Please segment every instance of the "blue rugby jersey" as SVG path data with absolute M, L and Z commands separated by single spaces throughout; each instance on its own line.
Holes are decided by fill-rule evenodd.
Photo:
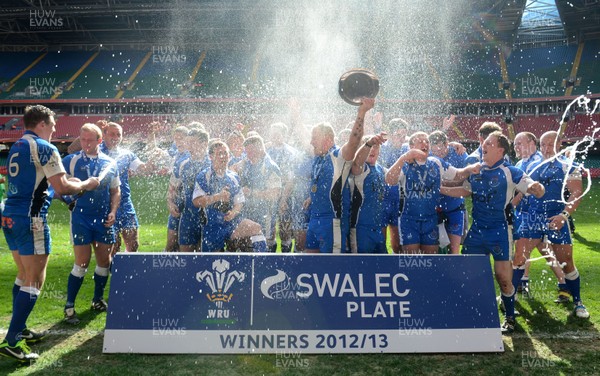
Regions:
M 456 169 L 437 157 L 428 157 L 425 163 L 404 163 L 401 170 L 398 184 L 401 190 L 404 194 L 403 207 L 401 210 L 402 215 L 408 215 L 414 217 L 426 217 L 436 215 L 436 208 L 439 202 L 441 184 L 442 180 L 453 180 L 456 174 Z
M 384 219 L 384 208 L 386 199 L 390 188 L 385 181 L 385 176 L 386 170 L 380 164 L 370 165 L 365 163 L 362 173 L 354 176 L 354 190 L 352 198 L 352 208 L 351 227 L 362 226 L 373 228 L 381 228 L 385 226 Z
M 468 165 L 472 164 L 479 163 L 482 161 L 482 150 L 480 145 L 479 147 L 466 157 L 466 164 Z
M 508 164 L 502 159 L 491 167 L 483 166 L 479 174 L 473 174 L 466 180 L 463 186 L 472 193 L 473 208 L 472 213 L 473 221 L 483 228 L 492 228 L 508 221 L 507 212 L 511 201 L 514 195 L 515 190 L 525 193 L 528 187 L 533 181 L 530 177 L 521 170 Z
M 121 184 L 120 186 L 121 192 L 121 202 L 119 208 L 119 213 L 124 214 L 131 214 L 135 212 L 131 198 L 131 191 L 129 183 L 129 170 L 134 171 L 142 165 L 143 163 L 134 153 L 129 150 L 118 147 L 112 150 L 109 150 L 103 141 L 100 145 L 100 151 L 106 154 L 117 162 L 118 171 Z
M 465 153 L 459 155 L 453 147 L 448 147 L 448 154 L 442 160 L 448 164 L 456 168 L 462 168 L 466 167 L 467 163 L 466 164 L 467 154 Z M 441 209 L 445 212 L 449 212 L 455 210 L 464 205 L 464 198 L 457 198 L 444 195 L 440 195 L 440 205 Z
M 184 199 L 182 190 L 181 175 L 181 167 L 186 160 L 190 158 L 189 152 L 185 152 L 177 155 L 174 161 L 170 178 L 169 183 L 175 187 L 176 187 L 176 192 L 173 202 L 178 206 L 180 210 L 183 209 Z
M 399 157 L 409 151 L 409 147 L 408 143 L 403 143 L 400 148 L 394 148 L 388 141 L 381 146 L 378 161 L 383 167 L 388 169 L 396 162 Z M 397 206 L 391 201 L 395 200 L 399 200 L 402 202 L 402 198 L 403 194 L 399 190 L 399 185 L 393 185 L 389 187 L 389 192 L 386 196 L 384 206 L 390 208 L 394 208 Z M 392 214 L 397 217 L 399 213 Z
M 189 158 L 183 161 L 180 166 L 180 176 L 182 196 L 182 200 L 185 208 L 190 208 L 195 211 L 193 203 L 193 194 L 195 187 L 197 176 L 204 170 L 211 166 L 210 160 L 207 155 L 203 160 L 199 161 Z
M 540 151 L 536 151 L 534 154 L 527 158 L 524 158 L 518 161 L 514 166 L 529 174 L 532 169 L 541 162 L 543 161 L 543 157 Z M 516 208 L 517 212 L 527 212 L 528 208 L 528 201 L 531 196 L 523 196 L 523 197 Z
M 266 151 L 273 161 L 279 168 L 283 176 L 288 176 L 293 171 L 295 163 L 298 157 L 299 151 L 293 147 L 285 143 L 281 146 L 277 147 L 271 146 Z
M 282 189 L 282 181 L 281 172 L 279 168 L 269 155 L 265 154 L 264 158 L 259 162 L 255 164 L 251 164 L 248 160 L 244 161 L 240 176 L 242 186 L 254 190 L 262 191 L 268 189 L 277 188 Z M 264 221 L 260 219 L 266 216 L 273 217 L 276 213 L 278 199 L 268 203 L 261 199 L 254 197 L 254 195 L 248 195 L 245 200 L 245 203 L 242 211 L 245 217 L 261 223 Z
M 387 143 L 382 144 L 380 148 L 380 152 L 378 160 L 384 168 L 390 168 L 398 159 L 402 155 L 409 151 L 409 147 L 408 143 L 403 143 L 400 148 L 396 148 L 391 145 L 389 141 L 385 142 Z
M 567 158 L 560 157 L 549 162 L 545 162 L 539 163 L 535 169 L 531 173 L 531 178 L 544 186 L 545 190 L 545 194 L 540 199 L 530 195 L 528 202 L 530 206 L 529 213 L 543 213 L 548 217 L 556 215 L 564 210 L 565 205 L 562 201 L 563 193 L 563 183 L 567 179 L 582 180 L 580 165 L 574 164 L 569 170 L 569 164 Z
M 6 217 L 20 216 L 25 217 L 46 217 L 54 192 L 53 188 L 48 183 L 47 178 L 65 172 L 56 147 L 38 136 L 30 130 L 26 130 L 21 138 L 11 147 L 8 157 L 8 182 L 7 197 L 3 214 Z
M 101 174 L 106 174 L 101 181 L 99 187 L 92 191 L 85 192 L 82 196 L 78 198 L 72 212 L 82 213 L 88 215 L 106 217 L 110 211 L 110 189 L 119 187 L 120 183 L 116 161 L 100 151 L 96 157 L 89 157 L 83 150 L 67 156 L 61 161 L 64 167 L 69 176 L 78 178 L 82 181 L 86 180 L 91 177 L 97 177 Z
M 313 160 L 311 180 L 311 217 L 328 217 L 341 218 L 350 214 L 350 188 L 348 183 L 348 179 L 353 161 L 345 161 L 341 154 L 341 147 L 334 146 L 323 156 L 316 156 Z
M 227 170 L 222 178 L 218 176 L 210 166 L 198 174 L 195 181 L 195 186 L 193 194 L 193 198 L 218 194 L 224 187 L 228 187 L 230 198 L 226 205 L 230 208 L 239 203 L 244 203 L 245 199 L 239 183 L 239 178 L 233 171 Z M 216 204 L 211 204 L 204 209 L 207 218 L 207 222 L 212 224 L 225 223 L 224 217 L 225 213 L 218 208 Z
M 290 178 L 288 178 L 294 181 L 293 189 L 291 194 L 298 202 L 302 203 L 310 196 L 311 184 L 312 165 L 314 160 L 313 156 L 306 153 L 299 153 L 296 158 L 294 169 Z

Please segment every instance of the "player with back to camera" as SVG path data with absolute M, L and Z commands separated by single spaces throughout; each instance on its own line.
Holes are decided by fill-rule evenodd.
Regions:
M 18 270 L 13 290 L 13 306 L 11 319 L 5 340 L 0 344 L 0 355 L 15 359 L 20 362 L 27 362 L 38 358 L 38 354 L 31 351 L 27 344 L 40 341 L 47 333 L 36 333 L 26 327 L 26 321 L 34 307 L 44 284 L 49 255 L 51 251 L 50 230 L 47 223 L 47 214 L 54 192 L 64 196 L 94 190 L 99 184 L 98 179 L 93 177 L 83 181 L 68 180 L 57 149 L 50 142 L 55 129 L 54 112 L 42 105 L 27 106 L 23 119 L 25 124 L 25 133 L 10 149 L 8 157 L 8 196 L 3 214 L 2 225 L 6 240 Z

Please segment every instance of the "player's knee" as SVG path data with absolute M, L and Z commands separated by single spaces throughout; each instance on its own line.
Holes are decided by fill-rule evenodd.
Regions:
M 496 279 L 501 288 L 506 285 L 506 286 L 511 285 L 512 287 L 512 279 L 510 273 L 508 273 L 504 271 L 496 271 L 495 274 Z
M 513 260 L 513 266 L 515 267 L 519 267 L 524 266 L 526 261 L 526 257 L 521 252 L 517 252 L 514 257 Z
M 109 274 L 109 269 L 107 264 L 105 267 L 104 267 L 97 265 L 94 272 L 99 276 L 107 277 Z
M 74 264 L 71 273 L 72 275 L 79 278 L 83 278 L 87 272 L 87 269 L 84 264 L 80 266 L 81 265 Z
M 261 225 L 256 222 L 249 220 L 247 222 L 240 224 L 245 227 L 243 228 L 244 232 L 246 232 L 246 230 L 250 237 L 251 236 L 262 234 L 262 229 Z

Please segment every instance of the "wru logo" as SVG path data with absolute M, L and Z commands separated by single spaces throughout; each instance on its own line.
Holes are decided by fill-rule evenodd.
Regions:
M 234 295 L 231 293 L 226 293 L 236 280 L 240 282 L 244 281 L 245 277 L 245 273 L 236 271 L 229 272 L 230 266 L 230 262 L 220 259 L 214 261 L 212 265 L 212 271 L 205 270 L 196 274 L 196 278 L 198 282 L 205 282 L 211 288 L 211 293 L 207 294 L 208 299 L 212 302 L 229 302 Z

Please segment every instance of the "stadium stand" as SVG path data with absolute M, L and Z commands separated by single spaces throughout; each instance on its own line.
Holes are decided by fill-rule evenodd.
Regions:
M 137 67 L 141 68 L 133 80 L 128 76 L 128 84 L 124 93 L 123 98 L 158 98 L 178 97 L 185 96 L 191 86 L 186 86 L 192 83 L 189 81 L 195 66 L 200 58 L 201 53 L 186 51 L 182 49 L 174 47 L 157 47 L 149 52 L 148 58 L 143 65 Z M 136 72 L 133 70 L 132 75 Z
M 67 52 L 49 52 L 15 81 L 13 87 L 8 91 L 0 94 L 0 99 L 51 99 L 57 92 L 59 93 L 67 89 L 69 78 L 73 76 L 84 63 L 91 57 L 92 52 L 65 51 Z M 30 58 L 40 54 L 29 53 L 27 57 Z
M 498 56 L 498 51 L 492 48 L 467 50 L 463 55 L 464 64 L 461 64 L 458 72 L 459 78 L 459 83 L 454 87 L 453 96 L 458 99 L 500 99 L 504 98 L 503 91 L 498 88 L 498 83 L 502 82 L 502 78 Z
M 549 48 L 535 48 L 514 50 L 507 60 L 507 67 L 510 79 L 516 84 L 516 90 L 513 91 L 513 97 L 518 98 L 548 97 L 564 95 L 564 89 L 561 85 L 563 79 L 569 77 L 577 49 L 577 45 L 569 45 L 567 46 L 556 46 Z
M 581 58 L 580 64 L 576 78 L 580 78 L 580 84 L 574 86 L 572 94 L 575 95 L 588 95 L 592 93 L 600 93 L 600 78 L 598 72 L 600 72 L 600 40 L 592 40 L 590 41 L 586 41 Z
M 114 98 L 118 92 L 118 88 L 127 81 L 131 73 L 143 58 L 145 52 L 141 51 L 102 51 L 90 64 L 75 81 L 71 89 L 62 93 L 61 98 L 66 99 L 110 98 Z

